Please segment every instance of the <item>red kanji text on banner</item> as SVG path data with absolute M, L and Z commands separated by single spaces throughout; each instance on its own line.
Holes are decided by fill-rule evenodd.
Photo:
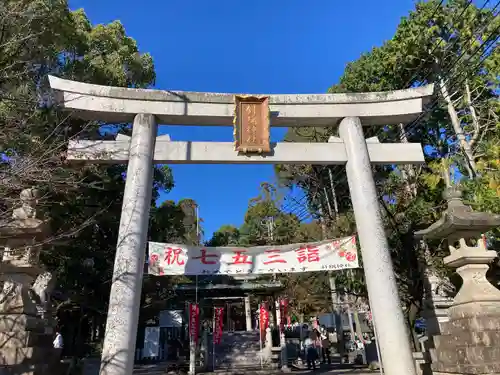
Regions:
M 207 275 L 220 274 L 229 275 L 290 273 L 324 271 L 358 268 L 359 264 L 355 236 L 339 239 L 306 244 L 295 244 L 280 246 L 264 246 L 243 248 L 237 247 L 199 247 L 151 242 L 149 244 L 148 273 L 154 275 Z
M 198 304 L 190 304 L 189 307 L 189 330 L 190 338 L 197 344 L 198 340 L 199 328 L 199 308 Z

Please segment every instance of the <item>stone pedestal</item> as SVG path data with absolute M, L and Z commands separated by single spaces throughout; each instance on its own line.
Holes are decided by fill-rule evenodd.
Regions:
M 426 322 L 427 338 L 423 345 L 423 353 L 418 354 L 414 353 L 414 357 L 417 363 L 417 372 L 427 373 L 430 372 L 430 362 L 436 362 L 434 337 L 441 334 L 443 328 L 443 324 L 449 320 L 448 311 L 453 302 L 452 294 L 453 294 L 452 286 L 448 280 L 438 276 L 430 267 L 426 266 L 424 270 L 424 296 L 422 316 Z
M 448 209 L 439 221 L 420 233 L 425 238 L 448 238 L 450 255 L 443 259 L 448 267 L 454 268 L 463 279 L 463 283 L 448 310 L 448 320 L 440 325 L 440 334 L 433 337 L 434 347 L 431 351 L 432 362 L 431 367 L 434 375 L 457 374 L 500 374 L 500 291 L 485 278 L 490 264 L 497 256 L 496 251 L 488 250 L 480 234 L 500 225 L 500 216 L 473 211 L 462 203 L 460 191 L 450 189 L 445 192 L 448 203 Z
M 207 371 L 209 366 L 209 361 L 208 363 L 209 355 L 209 346 L 208 342 L 209 338 L 208 331 L 208 325 L 204 324 L 202 333 L 201 337 L 200 350 L 200 366 L 202 371 Z
M 458 248 L 451 247 L 452 254 L 444 259 L 445 264 L 456 268 L 463 280 L 463 284 L 448 312 L 449 320 L 442 325 L 441 335 L 434 337 L 435 353 L 434 357 L 438 359 L 432 363 L 433 373 L 473 374 L 500 374 L 500 291 L 490 284 L 486 277 L 489 263 L 497 257 L 497 253 L 486 249 L 483 242 L 478 240 L 478 246 L 468 246 L 463 238 Z
M 268 328 L 266 328 L 265 337 L 264 347 L 262 349 L 261 353 L 262 363 L 266 365 L 267 365 L 271 364 L 272 360 L 272 339 L 271 330 L 268 326 Z
M 449 280 L 439 277 L 431 268 L 427 267 L 424 271 L 424 296 L 422 317 L 426 320 L 426 327 L 429 335 L 437 335 L 441 333 L 441 328 L 442 324 L 448 321 L 448 308 L 452 305 L 453 301 L 452 295 L 454 294 L 451 286 Z
M 29 272 L 34 270 L 22 269 L 25 273 L 20 272 L 16 274 L 4 274 L 3 290 L 0 299 L 0 374 L 25 375 L 44 375 L 53 374 L 54 366 L 58 365 L 52 345 L 53 338 L 51 333 L 47 333 L 47 321 L 39 316 L 37 305 L 31 298 L 34 294 L 29 285 L 34 279 Z
M 245 313 L 246 331 L 248 332 L 252 331 L 252 322 L 250 298 L 250 296 L 245 296 L 244 299 Z
M 0 374 L 25 375 L 52 375 L 59 361 L 55 354 L 52 344 L 53 339 L 51 331 L 47 329 L 50 319 L 50 299 L 48 295 L 52 280 L 51 274 L 43 271 L 39 264 L 40 243 L 46 237 L 47 226 L 45 221 L 37 219 L 35 209 L 36 191 L 29 189 L 21 193 L 22 207 L 14 210 L 13 218 L 10 222 L 4 223 L 0 226 L 0 244 L 3 248 L 0 266 L 0 276 L 3 282 L 2 290 L 0 294 Z

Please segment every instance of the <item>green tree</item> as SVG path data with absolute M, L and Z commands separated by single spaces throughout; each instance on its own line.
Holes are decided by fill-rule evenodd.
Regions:
M 435 83 L 436 94 L 423 116 L 408 126 L 392 125 L 367 131 L 365 137 L 376 135 L 383 141 L 420 142 L 426 151 L 427 165 L 421 169 L 410 166 L 376 168 L 375 173 L 402 300 L 411 322 L 421 309 L 423 265 L 432 267 L 438 272 L 444 272 L 441 259 L 446 249 L 438 244 L 422 245 L 414 241 L 413 234 L 415 230 L 428 226 L 440 216 L 444 206 L 441 194 L 446 184 L 459 183 L 466 191 L 469 202 L 479 209 L 500 213 L 498 153 L 499 136 L 498 103 L 499 51 L 497 47 L 500 20 L 490 8 L 477 6 L 466 0 L 452 0 L 444 3 L 432 0 L 417 3 L 414 10 L 402 20 L 393 38 L 348 64 L 338 83 L 328 90 L 332 93 L 359 92 L 393 90 Z M 276 173 L 285 185 L 302 187 L 308 197 L 308 206 L 318 216 L 323 217 L 329 231 L 338 231 L 343 216 L 343 229 L 349 229 L 352 217 L 346 181 L 343 172 L 337 167 L 279 166 Z M 325 142 L 329 136 L 336 135 L 336 127 L 325 129 L 291 129 L 287 135 L 289 141 Z M 493 233 L 492 241 L 499 237 Z
M 206 246 L 213 247 L 219 247 L 235 245 L 239 244 L 240 234 L 239 229 L 231 225 L 223 225 L 215 232 L 213 234 L 210 240 L 206 242 Z
M 71 165 L 65 160 L 66 145 L 70 139 L 109 139 L 119 132 L 130 134 L 131 124 L 105 124 L 80 120 L 56 109 L 46 75 L 52 74 L 64 78 L 104 85 L 142 88 L 151 86 L 155 81 L 154 65 L 150 55 L 139 52 L 136 42 L 127 35 L 119 20 L 106 25 L 92 25 L 82 10 L 70 11 L 65 0 L 5 0 L 0 5 L 0 150 L 2 157 L 0 164 L 0 221 L 6 222 L 17 204 L 20 190 L 34 186 L 41 190 L 38 213 L 40 217 L 50 219 L 51 235 L 40 245 L 42 263 L 55 274 L 58 280 L 56 297 L 59 301 L 57 312 L 64 330 L 78 342 L 76 350 L 82 352 L 82 336 L 89 326 L 103 330 L 107 308 L 123 196 L 125 165 Z M 152 205 L 151 238 L 159 241 L 168 239 L 179 240 L 185 238 L 184 217 L 177 206 L 168 202 L 157 208 L 155 202 L 161 190 L 168 192 L 173 186 L 173 178 L 169 167 L 155 167 Z
M 261 192 L 258 197 L 250 199 L 248 209 L 245 215 L 244 222 L 239 231 L 240 235 L 239 241 L 241 245 L 256 246 L 260 245 L 273 244 L 277 245 L 289 243 L 292 238 L 293 242 L 293 234 L 299 225 L 299 221 L 295 215 L 286 214 L 279 209 L 280 203 L 276 187 L 268 183 L 261 183 Z
M 296 215 L 284 212 L 277 188 L 273 185 L 268 183 L 262 183 L 260 195 L 251 199 L 243 223 L 239 229 L 230 225 L 225 225 L 215 232 L 212 237 L 205 245 L 210 246 L 248 246 L 279 245 L 304 242 L 318 241 L 322 239 L 322 232 L 320 224 L 315 221 L 301 224 Z M 290 299 L 290 308 L 294 315 L 304 316 L 331 311 L 330 297 L 327 274 L 321 271 L 320 273 L 297 274 L 276 275 L 276 279 L 281 282 L 284 287 L 284 295 Z M 260 276 L 258 280 L 267 281 L 274 277 L 267 275 Z M 212 280 L 221 280 L 219 277 Z

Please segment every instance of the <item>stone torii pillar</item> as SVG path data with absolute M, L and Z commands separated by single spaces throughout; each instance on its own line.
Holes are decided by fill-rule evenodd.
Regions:
M 267 97 L 252 97 L 269 107 L 269 112 L 254 107 L 253 114 L 259 112 L 260 122 L 267 120 L 264 128 L 255 129 L 255 124 L 243 126 L 237 135 L 263 142 L 255 145 L 261 154 L 239 154 L 232 142 L 173 142 L 165 136 L 156 137 L 157 121 L 162 124 L 207 125 L 233 126 L 236 97 L 230 94 L 179 92 L 120 88 L 94 85 L 48 77 L 62 108 L 84 119 L 106 121 L 110 123 L 134 122 L 132 137 L 117 137 L 117 141 L 70 141 L 67 159 L 99 163 L 128 163 L 127 177 L 103 351 L 100 375 L 132 375 L 137 326 L 152 185 L 152 169 L 155 164 L 292 164 L 345 165 L 359 234 L 369 296 L 373 312 L 374 322 L 379 331 L 379 343 L 386 375 L 415 375 L 415 368 L 398 295 L 390 254 L 378 206 L 378 201 L 371 169 L 371 164 L 412 164 L 425 162 L 421 144 L 384 144 L 375 139 L 364 140 L 362 127 L 412 122 L 422 111 L 423 104 L 432 94 L 433 86 L 382 93 L 287 95 L 271 95 Z M 332 137 L 328 143 L 269 143 L 269 130 L 269 126 L 330 126 L 340 120 L 340 138 Z M 242 147 L 236 138 L 236 148 Z M 246 103 L 252 106 L 258 103 Z
M 246 331 L 250 332 L 251 330 L 252 332 L 252 316 L 251 309 L 250 296 L 248 295 L 247 294 L 244 298 L 245 317 L 246 327 Z
M 129 142 L 129 157 L 123 201 L 115 259 L 103 348 L 100 375 L 132 374 L 137 332 L 147 240 L 148 226 L 152 195 L 153 173 L 153 158 L 157 129 L 155 116 L 150 114 L 137 114 L 134 119 L 132 135 Z
M 356 117 L 346 117 L 340 124 L 339 133 L 345 145 L 348 159 L 346 166 L 347 177 L 363 259 L 363 266 L 366 278 L 369 298 L 380 344 L 382 360 L 386 374 L 415 374 L 415 367 L 411 348 L 406 330 L 406 326 L 397 287 L 388 244 L 379 208 L 378 196 L 375 185 L 366 141 L 364 137 L 360 119 Z

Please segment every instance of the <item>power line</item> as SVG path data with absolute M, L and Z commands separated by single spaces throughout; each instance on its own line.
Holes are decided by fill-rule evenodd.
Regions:
M 440 101 L 439 95 L 436 95 L 436 97 L 426 109 L 411 123 L 406 127 L 404 132 L 401 133 L 399 141 L 403 141 L 405 137 L 409 135 L 409 132 L 415 128 L 424 117 L 432 111 L 439 105 Z M 455 89 L 465 83 L 468 77 L 466 74 L 463 79 L 454 83 L 451 87 L 448 87 L 448 96 L 442 98 L 444 99 L 451 98 Z M 475 69 L 482 65 L 485 59 L 490 56 L 486 55 L 481 57 L 479 62 L 475 65 Z M 447 81 L 442 83 L 438 83 L 439 87 L 446 86 L 446 83 L 457 77 L 448 77 Z M 498 35 L 492 42 L 491 44 L 495 43 L 500 37 Z M 458 72 L 459 76 L 461 76 L 463 72 Z M 476 52 L 471 57 L 475 56 L 478 51 L 477 49 Z M 499 30 L 500 26 L 495 30 L 495 31 Z
M 459 42 L 460 38 L 457 36 L 446 48 L 444 52 L 445 53 L 453 48 Z M 481 8 L 477 12 L 475 16 L 471 22 L 474 22 L 481 13 L 481 12 L 491 0 L 486 0 Z M 449 66 L 451 68 L 456 65 L 467 49 L 464 49 L 462 54 L 455 60 L 455 64 L 448 64 L 443 67 L 444 72 Z M 466 48 L 471 47 L 474 40 L 474 36 L 478 33 L 478 30 L 475 30 L 472 34 L 472 39 L 469 40 L 469 47 Z M 421 84 L 427 81 L 431 73 L 430 71 L 422 80 Z M 470 5 L 471 5 L 472 1 L 469 1 L 467 5 L 462 12 L 461 15 L 462 16 Z M 484 31 L 488 25 L 490 25 L 492 21 L 491 21 L 485 25 L 484 24 L 479 33 Z M 498 1 L 495 6 L 491 11 L 493 14 L 499 5 L 500 1 Z M 434 51 L 441 45 L 438 43 L 433 50 L 428 55 L 432 56 Z M 424 62 L 422 60 L 422 65 Z
M 483 50 L 478 62 L 473 70 L 476 70 L 481 65 L 488 56 L 487 53 L 492 45 L 499 39 L 499 36 L 494 37 L 495 33 L 500 27 L 499 26 L 492 32 L 486 40 L 482 42 L 468 58 L 467 62 L 471 60 L 479 51 Z M 401 134 L 400 141 L 403 140 L 404 136 L 412 129 L 417 126 L 419 122 L 428 112 L 433 110 L 439 102 L 440 99 L 438 95 L 431 104 L 433 105 L 427 107 L 410 125 L 410 126 L 406 128 L 404 133 Z M 461 76 L 466 73 L 466 62 L 465 62 L 462 69 L 457 71 L 453 75 L 446 77 L 446 83 Z M 453 71 L 453 67 L 457 65 L 462 58 L 466 53 L 468 49 L 463 49 L 461 54 L 455 60 L 452 64 L 448 64 L 447 67 L 450 67 L 449 72 Z M 463 80 L 454 83 L 453 88 L 449 90 L 450 96 L 452 95 L 455 87 L 464 83 L 467 78 L 467 73 Z M 483 26 L 481 32 L 487 28 L 492 23 L 496 16 L 494 13 L 493 19 Z M 472 47 L 474 39 L 478 32 L 474 32 L 472 36 L 473 39 L 468 43 L 470 48 Z M 456 40 L 448 46 L 447 49 L 452 48 L 455 43 L 457 43 L 458 39 L 454 39 Z M 336 180 L 343 171 L 338 171 L 334 179 Z M 487 0 L 481 9 L 483 9 L 490 0 Z M 495 6 L 493 11 L 497 8 L 500 3 L 500 0 Z M 461 14 L 462 16 L 465 12 L 465 8 Z M 470 5 L 470 1 L 467 6 L 468 7 Z M 334 186 L 337 187 L 338 183 Z M 325 167 L 329 169 L 329 166 Z
M 467 61 L 470 61 L 482 48 L 485 44 L 487 46 L 481 55 L 480 60 L 473 70 L 476 70 L 489 55 L 481 56 L 489 51 L 487 50 L 499 39 L 499 35 L 490 42 L 492 38 L 500 28 L 500 24 L 496 29 L 491 32 L 487 39 L 482 42 L 469 57 Z M 406 127 L 404 132 L 402 132 L 398 141 L 402 141 L 417 124 L 431 111 L 439 104 L 439 95 L 436 95 L 436 97 L 419 116 Z M 447 77 L 445 82 L 442 83 L 445 85 L 453 79 L 457 79 L 457 75 L 460 76 L 466 71 L 466 64 L 464 62 L 462 71 L 457 71 L 451 76 Z M 446 66 L 450 67 L 449 72 L 453 69 L 467 52 L 467 49 L 464 49 L 451 65 Z M 467 74 L 465 78 L 457 84 L 457 82 L 448 90 L 449 94 L 448 96 L 451 97 L 456 87 L 457 87 L 464 83 L 467 78 Z M 499 14 L 494 14 L 492 20 L 485 25 L 483 25 L 481 32 L 485 30 L 496 18 Z M 473 33 L 472 38 L 469 42 L 469 47 L 472 47 L 476 33 Z M 495 9 L 500 5 L 500 1 L 498 1 L 493 9 Z M 452 48 L 453 44 L 447 48 Z M 437 84 L 441 86 L 441 83 Z
M 425 62 L 426 61 L 421 61 L 421 62 L 412 78 L 407 81 L 403 86 L 403 88 L 407 87 L 417 76 L 423 66 Z M 438 4 L 429 18 L 429 21 L 433 19 L 439 9 L 440 9 L 444 2 L 444 0 L 441 0 L 439 4 Z M 431 50 L 430 54 L 431 56 L 438 46 L 437 44 L 432 51 Z M 468 0 L 470 1 L 465 9 L 471 4 L 472 0 Z

